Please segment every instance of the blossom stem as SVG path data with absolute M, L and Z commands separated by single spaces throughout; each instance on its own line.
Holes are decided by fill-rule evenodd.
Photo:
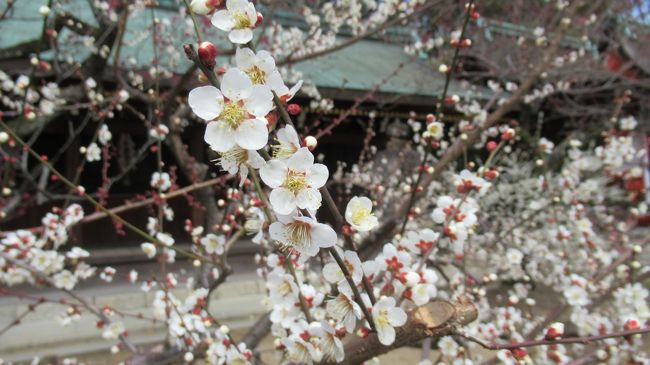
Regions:
M 195 33 L 199 44 L 202 43 L 202 36 L 199 25 L 196 19 L 194 12 L 193 12 L 189 3 L 188 0 L 183 0 L 185 6 L 190 16 L 193 23 Z
M 343 217 L 337 207 L 331 195 L 326 187 L 322 187 L 320 190 L 326 204 L 333 215 L 337 223 L 337 229 L 341 229 L 344 223 Z M 372 305 L 376 304 L 376 299 L 370 282 L 365 273 L 362 273 L 362 282 L 364 289 L 367 293 Z M 347 235 L 343 235 L 346 242 L 350 248 L 356 252 L 356 248 L 351 238 Z M 341 269 L 346 277 L 351 276 L 346 266 L 339 265 Z M 333 250 L 332 256 L 336 255 L 335 258 L 336 262 L 342 261 L 337 251 Z M 351 287 L 353 283 L 349 281 Z M 337 255 L 340 259 L 336 260 Z
M 459 55 L 460 47 L 456 47 L 454 53 L 449 71 L 446 75 L 445 82 L 442 93 L 437 105 L 437 110 L 440 120 L 443 114 L 443 104 L 445 101 L 449 87 L 452 75 L 456 67 Z M 415 202 L 415 197 L 418 191 L 418 188 L 422 179 L 426 169 L 420 169 L 414 185 L 412 186 L 411 193 L 405 216 L 400 231 L 400 235 L 403 235 L 407 224 L 409 220 L 409 217 L 412 207 Z M 466 33 L 468 23 L 471 18 L 471 12 L 470 10 L 474 4 L 474 0 L 470 0 L 467 5 L 467 9 L 461 32 L 459 38 L 462 42 Z M 425 148 L 425 152 L 421 162 L 419 165 L 424 167 L 432 149 L 428 144 Z
M 334 248 L 330 247 L 328 250 L 332 255 L 343 273 L 355 296 L 355 300 L 362 309 L 367 320 L 372 330 L 375 330 L 374 322 L 362 299 L 359 291 L 351 276 L 351 275 L 344 262 L 338 253 Z M 337 222 L 343 222 L 342 216 L 338 209 L 335 205 L 330 193 L 324 185 L 320 190 L 324 197 L 327 205 L 330 211 L 336 217 Z M 288 112 L 275 92 L 273 92 L 274 100 L 275 104 L 279 111 L 282 118 L 285 123 L 295 128 Z M 374 306 L 374 293 L 372 292 L 372 288 L 365 274 L 362 274 L 362 279 L 364 287 Z
M 353 280 L 349 271 L 345 263 L 338 253 L 334 247 L 330 247 L 328 250 L 335 260 L 342 271 L 346 280 L 351 288 L 355 297 L 355 300 L 362 310 L 370 327 L 372 331 L 376 331 L 375 325 L 371 315 L 366 306 L 363 302 L 361 295 L 356 285 Z M 372 289 L 367 292 L 372 294 Z

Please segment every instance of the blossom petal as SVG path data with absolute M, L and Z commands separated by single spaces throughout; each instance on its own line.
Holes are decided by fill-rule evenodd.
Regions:
M 319 188 L 325 185 L 329 176 L 329 172 L 326 166 L 322 164 L 313 164 L 307 171 L 306 177 L 309 185 L 313 188 Z
M 253 37 L 253 31 L 249 28 L 245 28 L 243 29 L 232 29 L 229 33 L 228 37 L 231 42 L 237 44 L 245 44 L 251 41 Z
M 296 202 L 297 206 L 301 209 L 306 209 L 317 210 L 321 206 L 322 198 L 321 193 L 317 189 L 311 188 L 301 190 L 296 197 Z
M 258 61 L 258 66 L 264 71 L 269 73 L 274 71 L 276 66 L 275 61 L 270 52 L 269 52 L 265 50 L 262 50 L 257 53 Z
M 278 188 L 284 181 L 287 175 L 287 167 L 285 163 L 279 160 L 269 160 L 264 166 L 260 168 L 260 176 L 263 182 L 267 185 L 272 188 Z
M 227 151 L 235 145 L 234 136 L 235 132 L 228 124 L 221 122 L 208 122 L 204 136 L 205 142 L 209 144 L 211 148 L 218 152 L 223 152 Z
M 294 194 L 289 190 L 284 188 L 277 188 L 273 189 L 269 197 L 270 202 L 274 211 L 281 214 L 289 214 L 295 209 L 296 205 L 296 198 Z
M 242 122 L 236 130 L 234 138 L 237 144 L 244 149 L 255 150 L 263 148 L 268 143 L 268 129 L 265 120 L 261 119 L 249 119 Z
M 235 24 L 234 20 L 230 14 L 227 10 L 221 10 L 216 12 L 213 16 L 211 20 L 212 24 L 219 29 L 225 31 L 229 31 L 233 28 Z
M 329 225 L 318 223 L 312 227 L 312 240 L 317 243 L 321 247 L 331 247 L 335 245 L 337 241 L 337 234 Z
M 278 141 L 297 146 L 299 147 L 300 143 L 298 135 L 294 127 L 290 125 L 288 125 L 278 130 L 276 134 Z
M 238 47 L 236 51 L 235 59 L 237 67 L 243 70 L 246 70 L 256 65 L 256 59 L 255 54 L 250 48 L 244 47 Z
M 379 342 L 386 346 L 390 345 L 394 342 L 395 338 L 395 329 L 389 325 L 385 325 L 383 326 L 377 326 L 377 331 Z
M 263 117 L 267 115 L 273 108 L 273 95 L 269 87 L 265 85 L 254 85 L 250 90 L 250 94 L 245 101 L 247 111 L 254 115 L 258 117 Z
M 279 222 L 273 222 L 269 227 L 269 235 L 271 239 L 279 242 L 283 243 L 287 242 L 286 230 L 283 224 Z
M 292 87 L 291 88 L 286 95 L 288 95 L 288 98 L 287 96 L 286 101 L 288 101 L 292 99 L 297 93 L 301 88 L 303 84 L 303 80 L 300 80 Z
M 256 150 L 249 150 L 248 153 L 248 157 L 247 164 L 251 166 L 252 168 L 257 169 L 261 168 L 265 163 L 265 161 Z
M 345 278 L 338 264 L 334 262 L 330 262 L 324 266 L 322 272 L 323 276 L 328 282 L 333 283 L 337 283 Z
M 286 86 L 280 73 L 276 70 L 275 70 L 266 76 L 266 84 L 274 91 L 275 91 L 278 96 L 282 96 L 288 93 L 289 91 L 288 87 Z
M 302 147 L 287 160 L 287 164 L 288 168 L 295 171 L 299 171 L 303 172 L 313 165 L 314 157 L 307 147 Z
M 393 308 L 388 311 L 388 318 L 391 324 L 391 325 L 396 327 L 404 325 L 406 323 L 407 317 L 406 313 L 401 308 L 395 307 L 397 308 Z
M 203 87 L 198 87 L 190 91 L 188 98 L 188 102 L 193 112 L 200 118 L 206 120 L 212 120 L 218 117 L 221 113 L 223 109 L 223 105 L 224 101 L 222 93 L 216 87 L 210 86 L 201 86 Z
M 221 85 L 221 90 L 224 96 L 229 99 L 237 101 L 242 100 L 248 96 L 252 85 L 250 78 L 242 71 L 236 68 L 230 68 L 224 75 Z

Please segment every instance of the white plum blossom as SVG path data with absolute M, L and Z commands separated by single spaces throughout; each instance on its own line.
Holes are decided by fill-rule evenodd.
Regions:
M 113 340 L 118 338 L 125 330 L 124 324 L 121 322 L 111 322 L 105 326 L 103 332 L 102 331 L 102 336 L 104 339 Z
M 360 319 L 364 316 L 361 308 L 353 299 L 353 294 L 347 282 L 342 282 L 339 286 L 339 293 L 335 298 L 328 301 L 326 305 L 327 313 L 333 318 L 343 325 L 348 333 L 353 333 L 357 319 Z
M 108 128 L 107 124 L 102 124 L 98 132 L 98 139 L 101 144 L 104 145 L 108 144 L 112 138 L 112 134 Z
M 220 10 L 215 13 L 212 18 L 212 24 L 219 29 L 224 31 L 229 32 L 228 37 L 231 42 L 237 44 L 245 44 L 251 41 L 253 37 L 253 33 L 252 29 L 256 26 L 257 20 L 257 13 L 253 4 L 247 0 L 226 0 L 226 9 Z
M 93 142 L 94 143 L 92 143 L 86 147 L 85 154 L 86 160 L 89 162 L 100 161 L 101 159 L 101 150 L 97 144 Z
M 441 354 L 445 356 L 450 358 L 454 358 L 458 355 L 459 349 L 458 344 L 454 341 L 452 337 L 446 336 L 441 338 L 438 342 L 438 347 L 440 350 Z
M 222 81 L 220 90 L 213 86 L 203 86 L 193 89 L 189 94 L 188 103 L 195 114 L 200 118 L 209 121 L 205 132 L 204 139 L 215 152 L 225 152 L 236 146 L 249 150 L 258 150 L 265 146 L 268 140 L 268 130 L 266 116 L 273 108 L 273 96 L 268 86 L 262 85 L 254 85 L 248 76 L 238 68 L 231 68 L 225 74 Z
M 166 125 L 162 124 L 158 124 L 150 129 L 149 134 L 153 139 L 161 141 L 165 140 L 166 137 L 169 133 L 169 129 Z
M 572 285 L 564 291 L 564 295 L 566 299 L 568 304 L 572 306 L 584 306 L 590 303 L 588 292 L 583 288 L 576 285 Z
M 156 256 L 157 250 L 155 245 L 151 243 L 144 243 L 140 245 L 142 250 L 149 259 L 153 258 Z
M 343 361 L 345 356 L 343 344 L 337 335 L 335 328 L 325 321 L 318 322 L 313 322 L 310 326 L 310 332 L 319 337 L 319 347 L 325 359 L 339 362 Z
M 264 84 L 268 86 L 284 101 L 289 100 L 295 95 L 302 85 L 302 81 L 299 81 L 295 86 L 290 89 L 286 86 L 279 71 L 277 70 L 274 58 L 268 51 L 262 50 L 255 53 L 249 48 L 241 47 L 236 50 L 235 60 L 237 68 L 241 69 L 251 80 L 253 84 Z
M 290 336 L 282 339 L 282 344 L 286 347 L 289 358 L 299 364 L 308 364 L 310 365 L 321 360 L 322 356 L 321 351 L 314 346 L 311 342 L 305 340 L 298 334 L 293 334 Z
M 244 225 L 247 235 L 255 234 L 251 241 L 256 244 L 261 244 L 264 239 L 264 230 L 266 222 L 266 216 L 263 210 L 257 207 L 254 207 L 249 210 L 250 217 L 246 221 Z
M 68 270 L 63 270 L 53 276 L 53 282 L 56 287 L 61 289 L 72 290 L 77 282 L 77 278 L 73 273 Z
M 403 309 L 395 306 L 395 299 L 391 297 L 383 297 L 376 302 L 372 309 L 372 315 L 376 328 L 379 341 L 384 345 L 387 346 L 391 345 L 395 339 L 395 327 L 399 327 L 405 324 L 407 319 L 407 316 Z
M 473 190 L 475 190 L 481 193 L 485 193 L 487 188 L 491 187 L 491 184 L 468 170 L 462 170 L 459 174 L 455 176 L 455 184 L 459 193 L 467 193 Z
M 208 254 L 213 254 L 220 255 L 224 254 L 226 241 L 223 235 L 216 235 L 212 233 L 208 233 L 205 237 L 201 238 L 200 242 L 203 247 Z
M 314 164 L 314 156 L 304 147 L 298 150 L 295 154 L 285 161 L 273 159 L 260 169 L 260 175 L 262 179 L 272 189 L 269 199 L 274 211 L 280 214 L 289 214 L 297 208 L 302 209 L 315 210 L 320 207 L 322 198 L 318 189 L 324 186 L 329 175 L 327 167 L 319 163 Z
M 243 149 L 238 146 L 232 146 L 229 150 L 219 153 L 219 157 L 217 161 L 221 167 L 229 173 L 234 175 L 239 171 L 240 179 L 240 188 L 244 184 L 249 172 L 249 167 L 255 169 L 259 169 L 266 163 L 257 151 Z
M 328 225 L 317 222 L 315 219 L 303 216 L 296 216 L 292 217 L 279 215 L 277 222 L 272 223 L 269 228 L 270 238 L 301 253 L 301 260 L 305 260 L 318 254 L 320 248 L 325 248 L 334 246 L 337 241 L 337 233 Z
M 345 212 L 345 219 L 351 226 L 353 228 L 358 231 L 365 232 L 372 230 L 378 225 L 378 220 L 372 212 L 373 205 L 371 200 L 366 197 L 359 197 L 355 196 L 347 204 Z
M 351 275 L 352 279 L 355 284 L 359 284 L 362 280 L 363 272 L 362 264 L 356 252 L 348 250 L 341 255 L 341 257 Z M 337 284 L 346 279 L 340 266 L 335 262 L 330 262 L 323 267 L 323 276 L 328 282 Z
M 633 116 L 626 116 L 628 117 L 621 118 L 619 122 L 619 123 L 621 130 L 628 131 L 634 130 L 637 126 L 638 124 L 637 119 Z
M 444 134 L 444 124 L 440 122 L 436 121 L 427 124 L 427 128 L 425 132 L 423 133 L 423 137 L 428 137 L 433 138 L 438 140 L 442 139 L 442 138 Z
M 165 172 L 159 173 L 161 172 L 154 172 L 151 177 L 150 186 L 155 189 L 159 190 L 163 192 L 167 191 L 171 186 L 171 180 L 169 174 Z
M 546 154 L 550 154 L 552 153 L 555 146 L 554 143 L 546 138 L 543 137 L 539 139 L 538 145 L 541 151 Z
M 287 125 L 277 131 L 276 135 L 278 143 L 272 146 L 272 154 L 275 159 L 284 160 L 288 159 L 292 156 L 301 148 L 301 144 L 297 133 L 294 127 L 290 125 Z

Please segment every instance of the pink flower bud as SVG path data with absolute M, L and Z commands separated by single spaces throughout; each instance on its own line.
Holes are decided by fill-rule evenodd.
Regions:
M 301 110 L 301 108 L 298 104 L 292 103 L 287 106 L 287 110 L 289 114 L 294 115 L 294 116 L 300 114 Z

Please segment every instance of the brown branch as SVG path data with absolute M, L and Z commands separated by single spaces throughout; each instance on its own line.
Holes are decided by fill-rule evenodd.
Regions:
M 555 340 L 548 340 L 544 339 L 540 340 L 533 340 L 504 344 L 488 344 L 472 336 L 464 335 L 460 334 L 460 336 L 489 350 L 511 350 L 520 348 L 540 346 L 567 344 L 590 344 L 590 343 L 607 339 L 624 337 L 628 336 L 645 334 L 650 332 L 650 327 L 640 329 L 616 332 L 601 335 L 578 337 L 563 338 Z
M 357 337 L 345 344 L 345 350 L 346 358 L 339 364 L 346 365 L 359 364 L 383 353 L 405 346 L 414 344 L 426 338 L 436 338 L 452 334 L 458 326 L 467 325 L 476 319 L 478 315 L 477 309 L 466 297 L 461 297 L 458 302 L 454 303 L 442 300 L 433 301 L 410 312 L 408 319 L 405 325 L 396 329 L 396 335 L 394 343 L 389 346 L 382 345 L 379 341 L 377 334 L 373 333 L 365 338 Z

